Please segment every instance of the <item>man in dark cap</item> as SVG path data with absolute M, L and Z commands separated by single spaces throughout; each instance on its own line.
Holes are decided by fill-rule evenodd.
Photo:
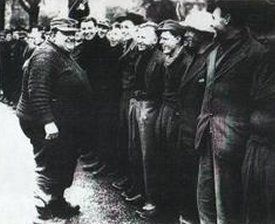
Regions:
M 75 45 L 76 20 L 64 18 L 56 18 L 51 21 L 51 26 L 52 38 L 44 43 L 34 51 L 32 55 L 24 65 L 24 72 L 22 92 L 17 108 L 17 112 L 22 130 L 32 143 L 36 169 L 35 167 L 37 188 L 35 191 L 35 204 L 37 212 L 37 219 L 41 220 L 45 220 L 57 217 L 66 219 L 78 214 L 80 206 L 73 206 L 64 199 L 64 191 L 71 186 L 78 157 L 79 139 L 83 128 L 79 122 L 82 116 L 86 116 L 85 105 L 91 90 L 84 72 L 74 60 L 70 57 L 70 53 L 73 49 Z
M 122 42 L 123 49 L 123 53 L 120 58 L 119 69 L 120 76 L 121 88 L 120 104 L 118 137 L 117 152 L 119 159 L 119 167 L 122 176 L 130 174 L 127 171 L 129 170 L 124 168 L 128 166 L 128 139 L 129 135 L 128 130 L 128 125 L 129 105 L 130 95 L 134 84 L 135 78 L 134 68 L 138 53 L 134 39 L 137 28 L 136 26 L 144 22 L 144 18 L 140 15 L 135 14 L 131 13 L 127 13 L 127 14 L 116 19 L 120 23 L 121 33 L 123 38 Z M 123 181 L 121 182 L 118 180 L 113 183 L 113 187 L 117 188 L 117 183 L 126 183 Z M 126 180 L 123 177 L 122 180 Z M 122 188 L 119 185 L 118 188 Z
M 157 190 L 160 194 L 161 201 L 155 201 L 153 205 L 144 206 L 140 214 L 141 217 L 146 218 L 154 218 L 159 215 L 160 205 L 170 202 L 174 205 L 175 197 L 171 200 L 175 186 L 175 181 L 177 177 L 175 177 L 175 167 L 174 165 L 176 154 L 175 148 L 176 136 L 173 119 L 176 105 L 177 105 L 177 100 L 176 98 L 178 86 L 181 78 L 186 68 L 186 64 L 185 59 L 187 54 L 184 49 L 184 36 L 185 30 L 178 22 L 171 20 L 166 20 L 160 24 L 157 31 L 160 37 L 159 43 L 160 43 L 164 56 L 164 73 L 163 75 L 164 85 L 161 97 L 162 97 L 162 104 L 161 104 L 156 123 L 156 139 L 155 144 L 157 155 L 155 159 L 159 180 L 157 181 L 158 185 Z
M 139 53 L 134 70 L 136 78 L 130 100 L 129 119 L 129 131 L 130 135 L 129 144 L 129 149 L 131 173 L 132 186 L 125 192 L 125 201 L 138 201 L 145 192 L 145 196 L 147 207 L 151 206 L 154 207 L 156 198 L 156 181 L 157 177 L 155 159 L 156 151 L 154 147 L 155 141 L 154 128 L 160 102 L 160 98 L 162 90 L 163 62 L 163 56 L 161 51 L 156 47 L 158 40 L 156 32 L 157 25 L 148 21 L 138 27 L 137 36 L 137 49 Z
M 109 30 L 111 26 L 110 21 L 107 19 L 101 19 L 103 20 L 99 20 L 97 24 L 97 33 L 98 37 L 102 39 L 106 37 L 106 35 Z

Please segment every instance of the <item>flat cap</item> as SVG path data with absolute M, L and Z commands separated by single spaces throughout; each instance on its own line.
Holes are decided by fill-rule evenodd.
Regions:
M 157 29 L 157 32 L 172 31 L 180 35 L 184 35 L 186 31 L 185 27 L 182 26 L 179 22 L 169 19 L 167 20 L 166 20 L 160 23 Z
M 181 25 L 187 30 L 193 30 L 203 32 L 211 33 L 215 33 L 214 24 L 215 22 L 212 14 L 206 11 L 196 11 L 198 12 L 194 12 L 188 15 L 187 16 L 183 22 L 181 22 Z
M 100 26 L 108 28 L 112 27 L 111 26 L 110 21 L 107 19 L 101 19 L 103 20 L 98 20 L 97 25 Z
M 145 22 L 146 22 L 146 21 L 143 15 L 132 12 L 125 12 L 127 13 L 122 13 L 119 15 L 117 15 L 115 21 L 120 22 L 120 23 L 126 20 L 128 20 L 132 21 L 134 25 L 139 25 Z
M 153 27 L 151 28 L 157 29 L 158 28 L 158 24 L 157 24 L 153 22 L 149 21 L 144 23 L 143 23 L 138 26 L 140 28 Z
M 77 23 L 79 23 L 75 20 L 70 18 L 53 18 L 50 23 L 50 28 L 51 30 L 56 29 L 65 32 L 76 32 L 78 30 L 77 27 Z

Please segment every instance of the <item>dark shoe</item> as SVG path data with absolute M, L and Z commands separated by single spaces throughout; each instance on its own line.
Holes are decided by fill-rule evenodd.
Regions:
M 59 218 L 63 219 L 67 219 L 77 215 L 80 214 L 80 207 L 79 205 L 73 206 L 68 202 L 64 199 L 59 199 L 61 200 L 56 200 L 49 203 L 49 209 L 50 209 L 53 216 Z
M 129 185 L 129 181 L 128 178 L 125 177 L 123 178 L 118 181 L 112 183 L 112 187 L 116 189 L 117 190 L 122 190 L 126 189 Z
M 36 211 L 34 219 L 34 223 L 40 223 L 46 220 L 48 220 L 54 218 L 54 217 L 50 208 L 46 201 L 45 201 L 41 198 L 38 196 L 34 196 L 35 204 Z
M 107 176 L 110 177 L 115 177 L 119 176 L 119 171 L 109 168 L 107 172 Z
M 91 172 L 95 171 L 99 169 L 101 165 L 99 161 L 94 162 L 89 164 L 83 164 L 82 167 L 83 171 L 87 171 Z
M 198 219 L 187 217 L 189 216 L 180 215 L 179 218 L 179 224 L 199 224 L 199 220 Z
M 141 200 L 142 200 L 142 195 L 139 193 L 133 193 L 129 194 L 125 194 L 125 199 L 124 197 L 125 201 L 130 202 L 137 202 Z
M 104 164 L 100 166 L 96 171 L 92 172 L 93 177 L 97 178 L 98 177 L 102 175 L 103 176 L 106 169 L 106 165 Z
M 160 214 L 158 209 L 156 208 L 149 210 L 137 210 L 136 213 L 140 218 L 148 220 L 151 220 L 159 218 L 159 216 Z
M 84 163 L 89 163 L 89 164 L 93 162 L 96 162 L 98 159 L 95 154 L 96 153 L 89 152 L 91 153 L 87 153 L 85 154 L 80 156 L 80 161 Z

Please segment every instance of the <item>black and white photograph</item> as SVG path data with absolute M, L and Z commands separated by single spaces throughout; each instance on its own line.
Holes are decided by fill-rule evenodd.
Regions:
M 275 224 L 275 0 L 0 0 L 0 224 Z

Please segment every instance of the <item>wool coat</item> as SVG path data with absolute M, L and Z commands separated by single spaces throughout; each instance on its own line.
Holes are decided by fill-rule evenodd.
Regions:
M 223 40 L 219 41 L 217 56 L 215 63 L 215 69 L 214 76 L 207 83 L 201 110 L 201 112 L 198 118 L 198 123 L 195 144 L 197 149 L 201 148 L 203 137 L 205 133 L 211 133 L 212 143 L 212 147 L 216 155 L 221 158 L 228 161 L 233 161 L 241 163 L 245 151 L 245 147 L 247 142 L 250 129 L 249 124 L 252 102 L 251 93 L 252 89 L 253 77 L 260 74 L 258 70 L 259 61 L 264 51 L 264 46 L 251 37 L 247 29 L 233 31 L 227 36 Z

